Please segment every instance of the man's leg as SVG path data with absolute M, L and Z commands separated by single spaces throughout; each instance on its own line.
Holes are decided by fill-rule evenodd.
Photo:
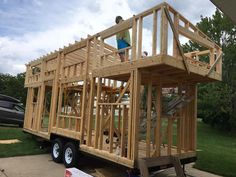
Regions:
M 119 53 L 120 58 L 121 62 L 124 62 L 125 60 L 125 55 L 122 51 L 122 53 Z

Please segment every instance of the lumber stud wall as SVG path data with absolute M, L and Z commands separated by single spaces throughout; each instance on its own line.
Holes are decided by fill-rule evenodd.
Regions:
M 197 90 L 197 83 L 204 80 L 193 80 L 186 81 L 185 77 L 189 77 L 193 73 L 199 75 L 203 78 L 219 76 L 214 80 L 220 80 L 222 72 L 222 52 L 220 47 L 167 3 L 163 3 L 132 17 L 121 23 L 96 34 L 59 49 L 31 62 L 26 65 L 25 85 L 28 89 L 24 126 L 25 130 L 42 137 L 50 138 L 50 134 L 53 133 L 80 140 L 81 150 L 133 168 L 140 157 L 157 157 L 169 155 L 177 155 L 185 157 L 196 151 Z M 180 96 L 186 95 L 190 99 L 188 103 L 171 116 L 165 116 L 163 112 L 164 103 L 162 98 L 170 87 Z M 132 31 L 131 46 L 124 49 L 126 61 L 121 63 L 118 50 L 113 46 L 107 43 L 106 40 L 125 30 Z M 152 23 L 150 40 L 152 45 L 146 60 L 142 54 L 144 46 L 143 36 L 146 19 L 150 19 Z M 144 68 L 155 67 L 158 63 L 152 64 L 160 58 L 162 62 L 166 59 L 174 58 L 174 63 L 165 63 L 182 70 L 176 82 L 172 82 L 176 71 L 163 67 L 154 71 Z M 183 53 L 180 43 L 181 35 L 207 49 L 203 51 L 194 51 L 187 53 Z M 146 115 L 146 128 L 143 137 L 140 132 L 140 124 L 142 120 L 142 109 L 140 108 L 141 96 L 144 86 L 147 86 Z M 210 62 L 204 62 L 200 59 L 207 56 Z M 153 108 L 156 112 L 156 119 L 153 124 Z M 167 43 L 173 41 L 172 46 Z

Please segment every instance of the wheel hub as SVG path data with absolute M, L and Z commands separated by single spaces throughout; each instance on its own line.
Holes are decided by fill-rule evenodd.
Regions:
M 59 146 L 56 142 L 53 147 L 53 156 L 56 158 L 60 157 L 59 156 Z
M 71 149 L 72 148 L 67 148 L 65 151 L 65 160 L 67 164 L 70 164 L 72 161 L 72 157 L 73 153 Z

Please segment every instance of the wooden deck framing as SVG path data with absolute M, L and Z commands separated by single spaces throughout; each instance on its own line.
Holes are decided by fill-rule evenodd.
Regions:
M 80 141 L 80 150 L 129 167 L 137 167 L 138 159 L 171 155 L 177 156 L 181 159 L 196 156 L 196 131 L 197 109 L 197 83 L 210 82 L 221 80 L 222 70 L 222 52 L 220 47 L 167 3 L 162 3 L 123 22 L 87 38 L 51 53 L 27 64 L 25 85 L 28 89 L 24 126 L 24 130 L 33 134 L 49 139 L 54 134 L 68 137 Z M 132 45 L 125 49 L 125 54 L 129 60 L 121 63 L 117 49 L 106 43 L 105 40 L 128 28 L 132 33 Z M 165 116 L 163 98 L 166 94 L 166 90 L 174 90 L 176 96 L 184 97 L 187 101 L 176 109 L 174 113 Z M 146 17 L 151 17 L 152 36 L 150 36 L 152 43 L 151 54 L 146 58 L 141 57 L 143 42 L 143 30 Z M 180 44 L 182 36 L 203 46 L 206 50 L 184 53 Z M 144 120 L 146 123 L 144 135 L 140 133 L 140 124 L 143 120 L 140 106 L 142 89 L 147 86 L 146 116 Z

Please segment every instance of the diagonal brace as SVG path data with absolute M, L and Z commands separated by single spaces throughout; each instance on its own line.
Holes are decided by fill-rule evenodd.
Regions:
M 175 41 L 176 39 L 177 46 L 181 55 L 182 56 L 184 65 L 188 73 L 189 75 L 190 73 L 190 72 L 186 57 L 185 56 L 179 40 L 178 37 L 177 32 L 174 26 L 174 24 L 172 20 L 168 10 L 166 6 L 164 6 L 164 10 L 167 18 L 169 22 L 174 35 Z
M 206 75 L 207 76 L 211 75 L 210 74 L 213 70 L 216 65 L 220 60 L 222 57 L 222 52 L 221 52 L 218 57 L 217 57 L 215 61 L 211 67 Z

